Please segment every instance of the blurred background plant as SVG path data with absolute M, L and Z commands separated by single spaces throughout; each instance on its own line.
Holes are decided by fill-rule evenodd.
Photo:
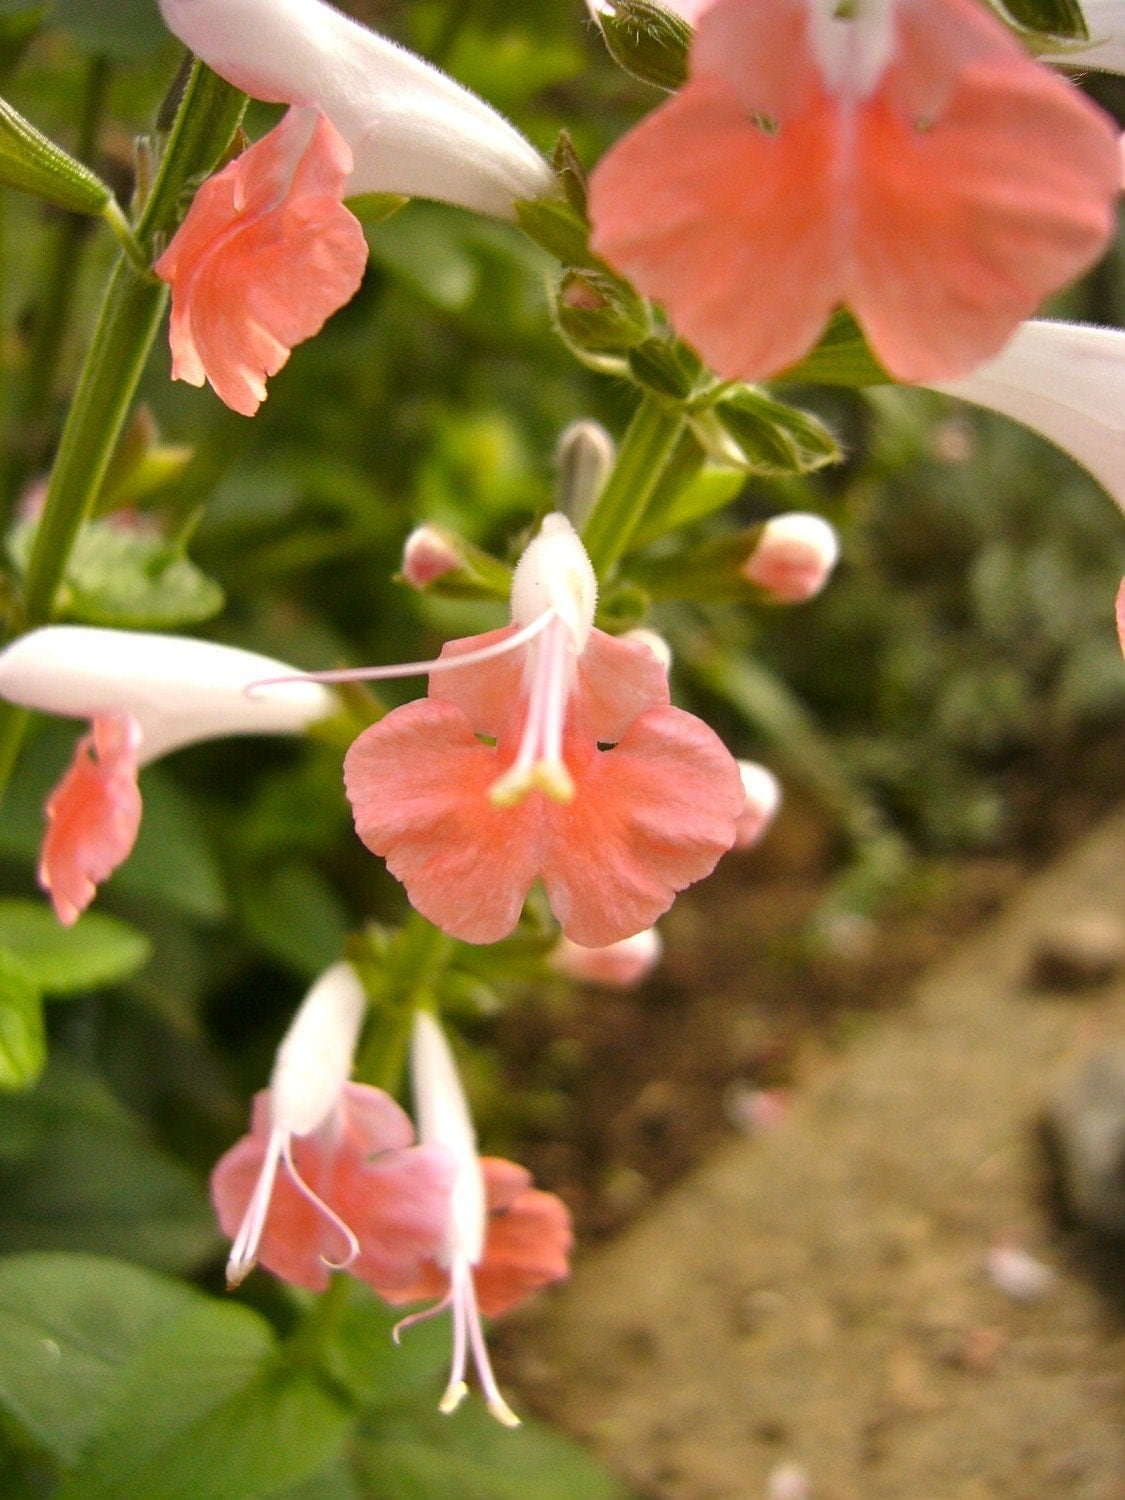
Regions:
M 145 772 L 145 818 L 137 851 L 73 934 L 60 934 L 32 886 L 45 795 L 72 750 L 73 725 L 37 721 L 0 818 L 0 986 L 10 1007 L 47 1004 L 50 1063 L 35 1089 L 0 1094 L 0 1253 L 0 1430 L 0 1491 L 17 1496 L 249 1497 L 606 1496 L 614 1487 L 560 1440 L 532 1426 L 513 1438 L 469 1404 L 451 1420 L 430 1414 L 446 1334 L 432 1325 L 389 1347 L 390 1316 L 357 1287 L 343 1294 L 314 1366 L 286 1336 L 301 1324 L 302 1299 L 259 1273 L 236 1304 L 214 1304 L 223 1249 L 207 1201 L 207 1172 L 238 1132 L 300 993 L 365 922 L 401 920 L 402 893 L 356 841 L 340 783 L 340 746 L 241 741 L 194 747 Z M 844 560 L 827 592 L 796 610 L 708 603 L 657 605 L 651 620 L 674 644 L 678 698 L 712 721 L 736 754 L 764 759 L 815 813 L 835 852 L 805 955 L 830 939 L 841 912 L 876 920 L 908 870 L 933 857 L 1047 847 L 1088 748 L 1108 745 L 1082 789 L 1086 808 L 1109 796 L 1125 713 L 1125 684 L 1111 606 L 1125 560 L 1120 516 L 1099 488 L 1061 455 L 1015 427 L 949 400 L 889 388 L 867 393 L 807 387 L 792 393 L 838 436 L 845 462 L 808 476 L 738 479 L 722 524 L 752 525 L 785 508 L 819 511 L 841 530 Z M 406 534 L 424 518 L 501 554 L 553 500 L 555 443 L 568 422 L 593 416 L 619 437 L 635 402 L 631 390 L 564 357 L 547 312 L 547 258 L 514 228 L 419 202 L 369 230 L 371 264 L 360 295 L 291 359 L 253 422 L 227 412 L 209 391 L 171 385 L 162 340 L 143 381 L 142 401 L 67 578 L 66 607 L 75 619 L 200 632 L 311 668 L 425 658 L 445 639 L 501 623 L 497 605 L 419 595 L 395 579 Z M 85 220 L 0 191 L 0 409 L 8 566 L 16 570 L 115 245 Z M 589 165 L 654 96 L 613 66 L 581 7 L 566 0 L 367 4 L 344 7 L 435 60 L 506 113 L 548 154 L 564 127 Z M 39 128 L 93 166 L 129 201 L 134 136 L 149 129 L 179 58 L 151 0 L 0 3 L 0 90 Z M 486 1145 L 506 1147 L 563 1105 L 505 1067 L 489 1017 L 521 991 L 496 982 L 503 967 L 467 950 L 455 966 Z M 94 1351 L 65 1409 L 50 1409 L 33 1375 L 46 1337 L 83 1344 L 77 1292 L 104 1296 L 117 1332 Z M 1119 322 L 1121 277 L 1112 262 L 1067 297 L 1064 315 Z M 38 1069 L 34 1035 L 0 1033 L 0 1082 L 30 1081 Z M 705 543 L 721 529 L 703 508 L 687 538 Z M 117 541 L 130 527 L 126 586 Z M 252 105 L 251 136 L 273 116 Z

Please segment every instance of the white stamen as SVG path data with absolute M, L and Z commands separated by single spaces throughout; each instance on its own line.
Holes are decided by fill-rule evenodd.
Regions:
M 481 648 L 451 657 L 382 666 L 339 669 L 250 682 L 245 692 L 250 696 L 283 682 L 302 681 L 325 683 L 390 680 L 451 670 L 484 663 L 519 649 L 540 634 L 550 622 L 551 614 L 549 610 L 503 640 Z
M 232 1247 L 226 1269 L 227 1288 L 232 1291 L 239 1286 L 256 1264 L 258 1250 L 271 1198 L 278 1164 L 285 1148 L 286 1140 L 284 1132 L 275 1129 L 271 1133 L 259 1175 Z
M 562 803 L 572 800 L 575 794 L 574 784 L 563 760 L 562 741 L 566 710 L 576 660 L 571 633 L 562 618 L 554 615 L 540 642 L 530 650 L 528 662 L 530 681 L 526 714 L 520 743 L 515 761 L 491 786 L 488 799 L 497 807 L 516 805 L 529 791 L 538 790 L 552 800 Z
M 339 1215 L 316 1193 L 300 1174 L 293 1160 L 291 1139 L 286 1138 L 283 1149 L 283 1157 L 292 1182 L 302 1196 L 336 1228 L 347 1244 L 347 1252 L 342 1260 L 334 1260 L 323 1254 L 320 1258 L 323 1264 L 330 1270 L 345 1270 L 358 1258 L 360 1251 L 359 1239 Z

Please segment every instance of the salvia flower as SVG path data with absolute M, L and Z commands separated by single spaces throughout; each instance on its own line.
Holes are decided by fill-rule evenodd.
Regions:
M 490 107 L 426 62 L 318 0 L 160 0 L 168 27 L 219 74 L 258 99 L 292 105 L 278 127 L 201 187 L 183 224 L 155 269 L 172 286 L 173 308 L 170 330 L 174 377 L 199 386 L 207 379 L 228 407 L 252 416 L 266 395 L 265 379 L 283 367 L 293 346 L 316 333 L 329 315 L 350 300 L 362 278 L 368 250 L 358 220 L 342 205 L 344 196 L 381 193 L 432 198 L 511 218 L 515 201 L 552 192 L 555 176 L 533 147 Z
M 212 1196 L 221 1226 L 233 1241 L 227 1268 L 228 1286 L 237 1287 L 258 1261 L 284 1280 L 312 1291 L 324 1290 L 332 1270 L 346 1269 L 386 1293 L 415 1283 L 425 1258 L 434 1253 L 445 1231 L 454 1161 L 440 1146 L 414 1146 L 414 1129 L 404 1111 L 383 1091 L 348 1081 L 356 1042 L 367 1004 L 356 970 L 342 961 L 326 971 L 309 991 L 279 1048 L 268 1088 L 255 1098 L 251 1131 L 222 1157 L 212 1175 Z
M 457 1163 L 443 1241 L 415 1284 L 385 1295 L 389 1301 L 402 1302 L 433 1296 L 441 1298 L 435 1307 L 406 1319 L 399 1329 L 449 1308 L 453 1319 L 453 1352 L 450 1379 L 439 1407 L 444 1413 L 454 1410 L 468 1391 L 465 1377 L 470 1354 L 490 1411 L 504 1425 L 517 1426 L 519 1421 L 499 1391 L 490 1363 L 480 1317 L 501 1315 L 522 1303 L 533 1291 L 567 1275 L 572 1236 L 568 1211 L 557 1196 L 532 1189 L 530 1175 L 516 1164 L 497 1159 L 479 1159 L 474 1128 L 454 1059 L 441 1027 L 431 1014 L 416 1013 L 411 1052 L 411 1075 L 421 1141 L 445 1148 Z
M 345 676 L 388 677 L 429 670 L 429 697 L 397 708 L 358 737 L 345 758 L 345 781 L 360 838 L 404 884 L 415 908 L 449 934 L 473 943 L 493 942 L 513 931 L 532 882 L 541 876 L 553 911 L 567 937 L 588 947 L 603 947 L 650 926 L 670 905 L 677 891 L 708 874 L 732 842 L 744 799 L 736 765 L 716 735 L 696 718 L 670 706 L 666 670 L 648 647 L 595 630 L 596 581 L 587 554 L 568 520 L 550 515 L 514 570 L 509 627 L 446 644 L 437 662 L 322 676 L 326 681 Z
M 1122 175 L 1117 130 L 1069 81 L 1029 58 L 1007 28 L 976 0 L 717 0 L 699 11 L 687 85 L 610 151 L 591 176 L 590 210 L 596 251 L 666 307 L 674 326 L 721 376 L 755 381 L 794 365 L 816 342 L 835 308 L 848 305 L 885 368 L 899 380 L 928 383 L 957 377 L 996 353 L 1046 296 L 1088 268 L 1109 242 Z
M 80 739 L 71 765 L 47 803 L 48 824 L 39 869 L 40 883 L 50 894 L 60 921 L 71 925 L 92 900 L 97 886 L 132 852 L 141 816 L 138 769 L 169 752 L 195 742 L 232 735 L 300 733 L 333 711 L 335 696 L 320 685 L 297 679 L 274 683 L 250 696 L 249 684 L 291 672 L 284 664 L 249 651 L 181 637 L 75 626 L 47 626 L 20 637 L 0 653 L 0 698 L 43 712 L 91 720 L 91 731 Z

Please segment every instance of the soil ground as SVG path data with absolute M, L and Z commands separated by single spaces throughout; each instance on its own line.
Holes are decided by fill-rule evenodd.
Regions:
M 943 920 L 900 923 L 889 957 L 862 952 L 748 998 L 723 935 L 728 922 L 746 923 L 746 891 L 736 872 L 701 904 L 684 905 L 671 931 L 670 968 L 653 995 L 614 997 L 571 1037 L 586 1063 L 615 1058 L 621 1085 L 608 1103 L 605 1067 L 578 1070 L 580 1128 L 540 1151 L 539 1176 L 569 1192 L 588 1238 L 634 1218 L 617 1236 L 580 1254 L 572 1281 L 504 1335 L 502 1349 L 528 1403 L 590 1443 L 638 1494 L 657 1500 L 757 1500 L 782 1465 L 798 1464 L 815 1500 L 1125 1500 L 1125 1251 L 1063 1222 L 1052 1200 L 1037 1121 L 1057 1077 L 1076 1055 L 1125 1030 L 1125 976 L 1077 991 L 1043 986 L 1033 975 L 1044 935 L 1069 916 L 1125 914 L 1125 813 L 1119 813 L 1025 884 L 1009 861 L 970 866 L 942 908 Z M 1055 1273 L 1040 1297 L 1021 1302 L 984 1273 L 990 1247 L 1018 1245 Z M 740 1134 L 729 1123 L 752 1084 L 790 1083 L 782 1119 Z M 810 907 L 808 887 L 774 872 L 768 884 L 775 944 Z M 857 1019 L 849 1004 L 868 974 L 878 979 L 876 999 L 901 1004 Z M 706 1147 L 710 1154 L 660 1197 L 655 1192 Z M 944 949 L 947 955 L 926 971 L 918 960 Z M 745 968 L 757 985 L 770 968 Z M 666 1009 L 686 1001 L 673 1027 Z

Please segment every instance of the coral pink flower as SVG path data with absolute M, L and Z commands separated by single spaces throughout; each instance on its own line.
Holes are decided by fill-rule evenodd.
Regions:
M 40 884 L 51 894 L 59 920 L 70 926 L 93 899 L 97 886 L 132 852 L 142 810 L 136 775 L 141 767 L 181 746 L 226 735 L 296 733 L 331 714 L 337 701 L 318 684 L 289 679 L 248 695 L 250 684 L 292 671 L 284 664 L 252 652 L 182 637 L 75 626 L 49 626 L 25 634 L 0 652 L 0 698 L 32 709 L 92 720 L 92 730 L 80 740 L 71 764 L 46 804 L 47 826 L 39 869 Z
M 455 1163 L 441 1146 L 414 1146 L 414 1129 L 402 1109 L 381 1090 L 346 1081 L 366 1003 L 356 972 L 344 962 L 331 967 L 311 989 L 280 1047 L 268 1090 L 255 1096 L 251 1132 L 223 1156 L 212 1174 L 212 1195 L 222 1229 L 234 1239 L 227 1270 L 228 1284 L 236 1287 L 258 1261 L 283 1279 L 312 1291 L 324 1290 L 331 1269 L 348 1269 L 385 1294 L 412 1286 L 445 1234 Z
M 526 550 L 513 577 L 511 626 L 446 645 L 438 662 L 414 665 L 431 671 L 429 698 L 396 709 L 357 738 L 345 760 L 345 781 L 359 836 L 404 884 L 415 908 L 451 935 L 476 944 L 498 940 L 515 928 L 530 884 L 540 875 L 565 935 L 587 947 L 602 947 L 648 927 L 669 907 L 677 891 L 707 874 L 732 842 L 744 799 L 736 765 L 715 734 L 695 717 L 669 706 L 666 672 L 649 649 L 593 629 L 596 583 L 586 552 L 566 518 L 553 514 Z M 402 676 L 402 667 L 354 675 Z
M 292 108 L 273 130 L 200 187 L 186 218 L 154 269 L 172 288 L 171 340 L 173 377 L 200 387 L 207 379 L 227 406 L 244 415 L 253 415 L 266 395 L 265 380 L 284 366 L 292 347 L 318 332 L 329 315 L 350 300 L 360 284 L 368 255 L 360 223 L 342 204 L 344 185 L 352 166 L 351 150 L 327 118 L 313 110 Z
M 495 1318 L 515 1309 L 541 1288 L 569 1275 L 568 1257 L 573 1238 L 569 1212 L 557 1195 L 533 1188 L 531 1175 L 524 1167 L 504 1159 L 484 1157 L 478 1161 L 484 1184 L 486 1221 L 481 1259 L 472 1271 L 476 1305 L 483 1317 Z M 450 1270 L 430 1260 L 413 1286 L 396 1291 L 386 1299 L 394 1304 L 448 1295 L 451 1282 Z
M 959 376 L 997 352 L 1042 299 L 1091 265 L 1110 239 L 1121 175 L 1116 129 L 1071 84 L 1027 57 L 1010 33 L 976 0 L 887 0 L 845 7 L 818 0 L 715 0 L 700 14 L 687 85 L 607 154 L 592 176 L 590 203 L 594 249 L 667 308 L 674 326 L 725 377 L 756 380 L 786 369 L 813 347 L 835 307 L 848 304 L 887 370 L 902 381 L 931 382 Z
M 124 712 L 95 716 L 90 732 L 79 740 L 72 763 L 46 803 L 47 826 L 39 866 L 39 882 L 51 895 L 60 922 L 71 926 L 94 898 L 97 886 L 123 862 L 134 846 L 141 818 L 141 799 L 137 784 L 141 728 L 132 714 Z
M 411 1072 L 421 1140 L 445 1148 L 457 1163 L 443 1241 L 413 1284 L 382 1294 L 392 1303 L 436 1296 L 440 1298 L 435 1307 L 405 1319 L 396 1332 L 450 1307 L 454 1332 L 451 1376 L 439 1409 L 452 1412 L 468 1392 L 464 1378 L 470 1351 L 491 1413 L 508 1427 L 520 1422 L 502 1397 L 492 1372 L 480 1316 L 499 1316 L 523 1302 L 533 1291 L 568 1274 L 568 1257 L 573 1239 L 568 1211 L 557 1197 L 531 1188 L 529 1174 L 516 1164 L 497 1159 L 480 1159 L 469 1110 L 450 1048 L 438 1022 L 428 1012 L 416 1013 L 411 1050 Z

